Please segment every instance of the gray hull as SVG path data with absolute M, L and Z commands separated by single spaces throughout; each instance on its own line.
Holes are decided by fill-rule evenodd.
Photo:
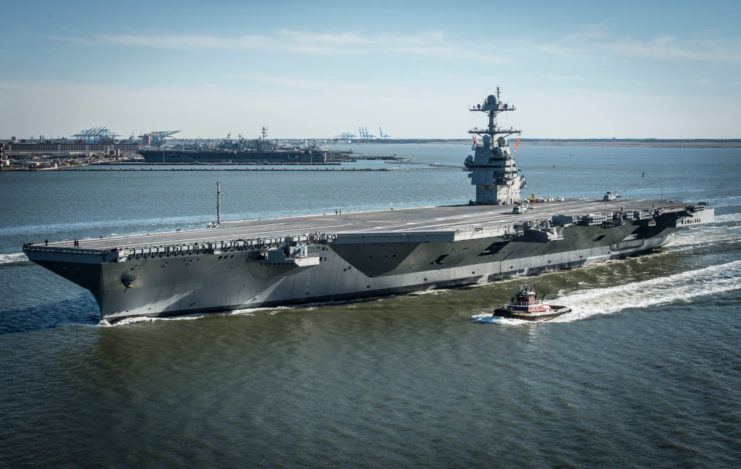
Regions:
M 338 301 L 397 294 L 429 288 L 446 288 L 496 280 L 518 275 L 534 275 L 647 252 L 663 245 L 679 225 L 712 221 L 712 209 L 706 209 L 699 215 L 684 206 L 642 218 L 595 223 L 586 218 L 570 217 L 572 222 L 544 227 L 530 222 L 518 224 L 511 221 L 465 230 L 355 232 L 301 237 L 276 237 L 190 245 L 101 249 L 83 249 L 62 244 L 53 246 L 26 245 L 24 249 L 31 260 L 91 290 L 99 305 L 102 318 L 112 322 L 133 316 L 163 316 L 269 306 Z M 485 215 L 481 208 L 458 207 L 461 211 L 474 210 Z M 301 246 L 301 252 L 290 252 L 294 246 Z M 375 212 L 369 218 L 378 218 L 383 212 Z
M 286 162 L 303 163 L 313 162 L 322 163 L 326 162 L 327 153 L 318 151 L 291 150 L 230 152 L 220 151 L 171 150 L 140 150 L 139 153 L 147 162 L 162 163 L 201 162 L 199 163 L 230 162 L 238 163 L 243 162 Z
M 476 186 L 476 200 L 468 205 L 315 216 L 219 223 L 215 229 L 34 245 L 23 245 L 28 258 L 91 291 L 99 304 L 102 318 L 110 321 L 139 316 L 162 316 L 280 305 L 338 301 L 403 293 L 421 289 L 446 288 L 569 268 L 650 251 L 664 244 L 677 227 L 713 221 L 713 210 L 704 204 L 690 205 L 678 201 L 620 200 L 611 191 L 601 200 L 533 200 L 531 205 L 520 199 L 520 190 L 525 184 L 505 137 L 521 131 L 497 127 L 496 116 L 516 108 L 500 101 L 498 91 L 470 110 L 487 114 L 488 127 L 469 131 L 474 135 L 474 154 L 464 160 L 472 184 Z M 258 146 L 267 144 L 265 127 Z M 205 152 L 185 152 L 202 158 Z

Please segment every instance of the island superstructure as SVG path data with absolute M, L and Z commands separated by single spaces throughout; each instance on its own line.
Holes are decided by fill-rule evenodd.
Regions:
M 464 205 L 228 222 L 198 230 L 24 245 L 24 251 L 31 260 L 91 291 L 98 303 L 102 319 L 112 322 L 128 317 L 161 316 L 374 297 L 432 288 L 446 288 L 559 270 L 651 251 L 665 244 L 678 227 L 713 222 L 713 209 L 706 204 L 659 200 L 594 199 L 562 200 L 539 203 L 525 213 L 513 214 L 510 204 L 519 201 L 523 182 L 505 137 L 518 131 L 498 129 L 495 115 L 512 107 L 501 103 L 497 92 L 474 109 L 489 114 L 487 129 L 471 131 L 483 139 L 474 145 L 475 154 L 465 160 L 476 189 L 476 200 Z
M 498 87 L 495 95 L 489 95 L 484 102 L 469 110 L 483 112 L 488 115 L 488 125 L 485 129 L 475 128 L 468 132 L 482 137 L 482 142 L 477 141 L 474 136 L 474 156 L 469 155 L 464 162 L 466 168 L 470 169 L 471 184 L 476 185 L 476 195 L 475 204 L 511 204 L 517 202 L 520 198 L 520 189 L 526 186 L 524 179 L 519 173 L 506 138 L 510 135 L 522 133 L 520 130 L 498 128 L 496 118 L 499 113 L 509 111 L 514 111 L 515 107 L 500 101 L 499 97 L 500 93 Z

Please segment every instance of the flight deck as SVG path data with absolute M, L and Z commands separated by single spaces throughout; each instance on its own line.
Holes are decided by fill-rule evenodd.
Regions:
M 555 215 L 578 216 L 618 212 L 644 211 L 648 208 L 669 211 L 683 211 L 686 205 L 678 201 L 670 201 L 639 199 L 617 199 L 609 202 L 598 199 L 568 199 L 530 204 L 530 209 L 524 214 L 512 214 L 513 205 L 471 205 L 413 208 L 350 213 L 302 216 L 270 219 L 259 219 L 225 222 L 214 228 L 164 232 L 115 237 L 97 238 L 49 243 L 48 247 L 103 251 L 114 249 L 130 249 L 157 246 L 223 242 L 237 240 L 271 239 L 316 234 L 356 238 L 363 235 L 396 234 L 450 234 L 458 232 L 487 232 L 504 229 L 513 225 L 550 219 Z M 33 245 L 37 247 L 46 246 L 42 243 Z

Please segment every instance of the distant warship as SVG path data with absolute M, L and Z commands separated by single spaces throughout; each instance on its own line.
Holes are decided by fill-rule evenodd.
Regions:
M 551 200 L 530 204 L 530 210 L 513 213 L 512 204 L 521 202 L 520 189 L 524 185 L 506 138 L 519 131 L 497 127 L 497 114 L 516 109 L 500 101 L 498 91 L 470 109 L 488 115 L 488 127 L 469 131 L 475 135 L 473 154 L 464 160 L 477 196 L 466 205 L 255 220 L 221 223 L 210 229 L 40 244 L 26 244 L 23 249 L 29 259 L 91 291 L 99 305 L 102 319 L 111 322 L 137 316 L 162 316 L 314 302 L 326 302 L 396 294 L 431 288 L 447 288 L 491 281 L 518 275 L 532 275 L 648 252 L 665 244 L 677 227 L 713 222 L 714 210 L 706 204 L 659 200 L 629 200 L 612 197 L 571 200 Z
M 183 144 L 139 149 L 139 153 L 147 162 L 158 163 L 180 163 L 184 162 L 213 163 L 222 162 L 243 163 L 294 163 L 325 164 L 336 156 L 348 153 L 319 148 L 316 144 L 301 147 L 281 145 L 267 138 L 267 127 L 262 127 L 260 138 L 248 140 L 241 137 L 237 140 L 227 139 L 215 142 Z

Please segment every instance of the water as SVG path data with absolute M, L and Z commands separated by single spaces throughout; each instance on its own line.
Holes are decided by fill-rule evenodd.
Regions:
M 0 281 L 4 287 L 0 302 L 0 466 L 216 466 L 321 467 L 661 466 L 738 467 L 741 462 L 741 324 L 738 312 L 741 296 L 741 151 L 733 149 L 522 147 L 516 155 L 530 186 L 523 192 L 554 196 L 597 197 L 612 189 L 628 197 L 658 197 L 710 201 L 716 207 L 717 223 L 680 230 L 667 248 L 651 255 L 539 276 L 536 285 L 551 301 L 571 305 L 573 312 L 547 323 L 529 324 L 514 320 L 480 325 L 471 318 L 507 301 L 520 281 L 516 279 L 466 289 L 442 290 L 349 304 L 249 310 L 226 314 L 146 321 L 114 327 L 99 325 L 97 308 L 91 294 L 27 261 L 20 251 L 22 243 L 199 227 L 215 218 L 215 181 L 221 181 L 223 218 L 232 219 L 461 203 L 474 193 L 462 170 L 403 164 L 394 172 L 350 173 L 116 173 L 64 172 L 0 173 Z M 368 145 L 358 151 L 413 157 L 418 161 L 456 166 L 471 150 L 461 145 Z

